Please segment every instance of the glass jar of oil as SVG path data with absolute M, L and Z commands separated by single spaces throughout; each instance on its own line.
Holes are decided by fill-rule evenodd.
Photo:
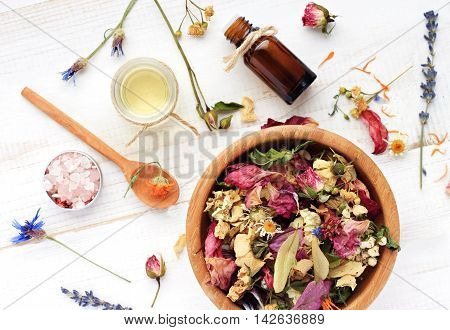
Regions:
M 178 96 L 178 86 L 177 81 L 173 72 L 167 65 L 155 59 L 149 58 L 136 58 L 126 63 L 117 71 L 112 82 L 111 89 L 113 104 L 120 114 L 127 120 L 139 125 L 153 125 L 163 121 L 174 111 Z

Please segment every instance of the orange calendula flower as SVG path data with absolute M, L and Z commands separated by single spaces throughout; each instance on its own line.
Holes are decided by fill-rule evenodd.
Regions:
M 165 178 L 162 174 L 159 174 L 159 175 L 153 178 L 150 182 L 150 192 L 153 196 L 157 197 L 164 198 L 168 195 L 169 191 L 173 184 L 169 182 L 169 180 Z
M 322 305 L 323 310 L 340 310 L 340 308 L 334 304 L 330 298 L 328 297 L 323 300 Z
M 387 91 L 389 91 L 389 86 L 383 83 L 374 75 L 375 76 L 373 76 L 376 81 L 380 84 L 381 88 L 383 91 L 383 95 L 384 99 L 388 101 L 390 100 L 388 96 L 387 95 Z

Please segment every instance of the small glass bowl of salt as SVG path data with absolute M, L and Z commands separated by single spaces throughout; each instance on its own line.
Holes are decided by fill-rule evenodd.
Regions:
M 59 207 L 68 210 L 81 210 L 93 204 L 100 192 L 102 184 L 102 175 L 99 167 L 95 160 L 84 152 L 76 151 L 66 151 L 53 158 L 45 170 L 43 183 L 46 193 L 53 203 Z

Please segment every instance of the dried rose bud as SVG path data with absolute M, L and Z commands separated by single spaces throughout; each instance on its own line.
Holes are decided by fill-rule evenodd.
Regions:
M 232 118 L 233 116 L 231 115 L 229 116 L 228 116 L 220 120 L 220 127 L 218 128 L 223 129 L 228 129 L 230 127 Z
M 203 26 L 202 28 L 200 21 L 189 26 L 188 30 L 188 34 L 192 36 L 200 36 L 204 35 L 204 31 Z
M 159 258 L 154 255 L 149 258 L 148 259 L 146 263 L 146 272 L 149 278 L 154 279 L 159 279 L 165 275 L 166 269 L 165 263 L 162 256 L 160 254 Z
M 213 110 L 208 110 L 204 115 L 204 119 L 205 121 L 209 128 L 216 129 L 218 128 L 217 121 L 218 123 L 218 118 L 217 113 Z
M 214 10 L 212 5 L 210 5 L 206 7 L 204 12 L 206 20 L 208 20 L 209 21 L 214 14 Z
M 117 54 L 117 56 L 124 55 L 122 44 L 125 37 L 125 34 L 122 28 L 119 28 L 114 31 L 113 36 L 112 46 L 111 55 L 112 56 L 115 54 Z
M 309 2 L 304 11 L 304 15 L 302 18 L 303 25 L 314 28 L 321 28 L 322 33 L 330 33 L 332 29 L 328 31 L 327 28 L 328 23 L 334 22 L 335 15 L 330 15 L 328 10 L 324 7 L 317 4 L 313 2 Z
M 88 60 L 84 58 L 79 58 L 69 69 L 61 73 L 62 75 L 62 80 L 67 81 L 68 81 L 73 77 L 75 82 L 75 76 L 77 73 L 85 68 L 88 62 Z

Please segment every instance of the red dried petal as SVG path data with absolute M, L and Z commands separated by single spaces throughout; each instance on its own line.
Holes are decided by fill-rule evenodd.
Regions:
M 224 258 L 219 258 L 213 257 L 215 258 L 205 258 L 207 268 L 211 276 L 211 283 L 216 286 L 223 290 L 227 290 L 229 288 L 232 276 L 236 270 L 237 266 L 233 260 Z
M 207 236 L 205 240 L 205 256 L 206 258 L 215 257 L 222 257 L 222 240 L 221 240 L 214 235 L 215 228 L 217 224 L 217 221 L 212 221 L 209 228 Z
M 246 165 L 238 164 L 239 166 L 237 169 L 227 174 L 224 180 L 225 183 L 232 185 L 245 190 L 251 189 L 258 183 L 262 180 L 272 175 L 280 175 L 275 172 L 266 171 L 254 165 Z
M 375 201 L 369 198 L 365 191 L 363 190 L 358 190 L 358 195 L 361 201 L 361 205 L 365 207 L 368 211 L 368 215 L 371 219 L 375 219 L 378 215 L 380 212 L 380 208 L 379 204 Z
M 266 124 L 262 126 L 261 125 L 261 129 L 265 129 L 271 127 L 279 126 L 284 125 L 305 125 L 309 124 L 314 126 L 318 126 L 318 123 L 313 119 L 309 117 L 303 117 L 294 115 L 283 123 L 270 118 L 268 119 Z
M 388 145 L 388 132 L 386 128 L 382 123 L 380 117 L 376 113 L 371 110 L 367 109 L 361 113 L 360 117 L 369 129 L 369 133 L 375 145 L 374 149 L 373 154 L 378 154 L 383 153 L 386 149 Z

